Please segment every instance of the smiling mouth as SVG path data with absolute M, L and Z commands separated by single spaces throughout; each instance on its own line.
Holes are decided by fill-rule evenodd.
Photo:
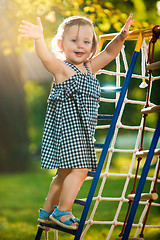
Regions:
M 75 52 L 76 56 L 80 57 L 84 55 L 84 53 L 82 52 Z

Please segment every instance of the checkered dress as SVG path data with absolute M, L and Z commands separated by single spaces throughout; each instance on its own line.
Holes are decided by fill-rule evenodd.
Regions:
M 66 64 L 77 72 L 73 76 L 60 84 L 54 83 L 48 99 L 48 104 L 44 128 L 41 153 L 41 167 L 49 169 L 62 168 L 88 168 L 96 171 L 96 163 L 97 161 L 93 141 L 95 129 L 97 123 L 98 107 L 98 103 L 100 99 L 100 86 L 98 81 L 90 72 L 87 66 L 84 64 L 88 72 L 83 74 L 80 70 L 70 63 L 66 62 Z

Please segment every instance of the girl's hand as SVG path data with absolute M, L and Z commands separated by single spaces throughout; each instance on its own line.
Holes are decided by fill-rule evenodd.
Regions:
M 132 19 L 133 15 L 134 14 L 130 14 L 130 15 L 127 20 L 120 33 L 120 35 L 124 41 L 125 39 L 128 35 L 129 31 L 131 25 L 135 20 Z
M 36 19 L 37 25 L 35 25 L 29 22 L 23 20 L 21 25 L 20 26 L 19 32 L 22 33 L 22 37 L 27 38 L 31 38 L 37 40 L 43 37 L 43 27 L 41 22 L 40 17 L 37 17 Z

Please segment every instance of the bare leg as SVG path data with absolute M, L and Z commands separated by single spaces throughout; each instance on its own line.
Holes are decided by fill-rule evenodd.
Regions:
M 63 183 L 67 175 L 70 173 L 71 169 L 58 169 L 58 173 L 53 179 L 50 186 L 47 198 L 43 209 L 48 212 L 52 211 L 53 209 L 54 211 L 54 206 L 59 204 L 59 201 L 63 185 Z
M 58 207 L 60 211 L 71 211 L 74 201 L 80 189 L 80 188 L 86 177 L 88 172 L 88 169 L 84 169 L 72 169 L 70 173 L 68 174 L 63 183 L 62 191 L 61 193 L 59 205 Z M 60 220 L 63 222 L 69 219 L 70 219 L 71 216 L 67 215 L 63 215 Z M 72 224 L 76 224 L 77 226 L 77 222 Z

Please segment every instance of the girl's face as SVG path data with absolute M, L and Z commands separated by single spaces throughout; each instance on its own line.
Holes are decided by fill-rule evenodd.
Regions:
M 83 25 L 77 26 L 79 25 L 72 25 L 65 33 L 63 39 L 59 44 L 61 49 L 64 53 L 67 61 L 68 61 L 74 64 L 79 64 L 86 61 L 90 56 L 92 52 L 93 32 L 92 28 L 88 25 Z

